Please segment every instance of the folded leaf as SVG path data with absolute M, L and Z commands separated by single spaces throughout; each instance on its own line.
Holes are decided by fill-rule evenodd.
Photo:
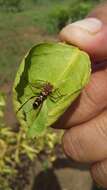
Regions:
M 62 43 L 40 43 L 42 44 L 35 45 L 28 53 L 23 60 L 19 67 L 15 80 L 13 88 L 13 96 L 14 108 L 18 119 L 19 119 L 20 123 L 27 127 L 28 127 L 28 133 L 30 137 L 41 136 L 46 131 L 47 127 L 53 124 L 65 111 L 77 97 L 88 82 L 90 77 L 91 70 L 91 66 L 89 56 L 84 52 L 80 50 L 76 47 Z

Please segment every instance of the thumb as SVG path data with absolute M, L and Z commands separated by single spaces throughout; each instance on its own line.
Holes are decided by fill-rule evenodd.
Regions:
M 96 61 L 101 61 L 107 59 L 107 3 L 106 5 L 100 6 L 94 10 L 90 13 L 89 17 L 86 18 L 82 20 L 80 20 L 71 24 L 70 24 L 63 28 L 59 35 L 59 36 L 61 40 L 66 42 L 77 46 L 81 49 L 85 51 L 90 54 L 92 58 Z

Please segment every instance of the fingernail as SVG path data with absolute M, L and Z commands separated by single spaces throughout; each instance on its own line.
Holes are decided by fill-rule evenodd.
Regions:
M 93 34 L 99 32 L 101 29 L 103 24 L 102 23 L 99 19 L 93 18 L 87 18 L 73 23 L 70 25 L 77 27 L 78 27 L 84 30 L 88 31 L 88 32 Z

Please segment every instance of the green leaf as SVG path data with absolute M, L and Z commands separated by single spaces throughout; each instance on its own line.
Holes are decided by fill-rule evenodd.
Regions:
M 91 70 L 91 66 L 89 56 L 84 52 L 80 50 L 76 47 L 62 43 L 40 43 L 42 44 L 35 45 L 28 53 L 23 60 L 19 67 L 15 80 L 13 88 L 13 97 L 14 107 L 17 117 L 22 125 L 28 128 L 28 133 L 30 137 L 41 136 L 46 132 L 47 127 L 53 124 L 65 111 L 76 98 L 88 82 L 90 77 Z M 44 89 L 43 85 L 45 85 L 48 83 L 53 86 L 52 93 L 45 98 L 37 109 L 33 109 L 33 104 L 38 96 L 40 97 L 41 91 L 42 93 Z
M 28 131 L 28 135 L 31 137 L 35 137 L 35 135 L 38 136 L 39 134 L 43 135 L 45 130 L 47 126 L 46 124 L 47 122 L 48 115 L 48 111 L 46 102 L 44 102 L 42 106 L 39 114 L 38 115 L 35 119 L 33 123 L 32 122 L 32 127 L 30 127 Z M 44 122 L 45 120 L 45 124 Z

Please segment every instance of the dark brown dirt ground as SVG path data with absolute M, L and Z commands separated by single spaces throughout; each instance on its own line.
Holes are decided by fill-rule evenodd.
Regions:
M 62 158 L 58 160 L 56 160 L 52 168 L 48 169 L 47 171 L 43 171 L 41 165 L 40 161 L 36 163 L 36 168 L 35 166 L 36 174 L 34 180 L 33 189 L 31 190 L 95 190 L 95 186 L 93 185 L 91 177 L 88 171 L 88 166 L 78 165 L 69 160 L 65 157 Z

